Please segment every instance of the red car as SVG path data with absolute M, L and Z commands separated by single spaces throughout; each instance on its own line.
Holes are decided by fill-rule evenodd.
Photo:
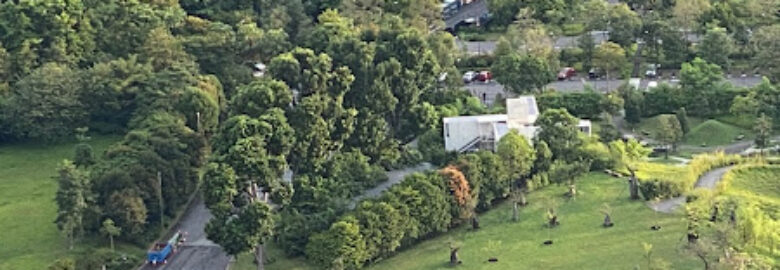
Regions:
M 476 75 L 475 80 L 483 82 L 486 82 L 492 80 L 492 73 L 489 71 L 483 71 Z
M 576 71 L 574 68 L 570 67 L 565 67 L 559 72 L 557 76 L 558 80 L 565 80 L 570 78 L 576 75 Z

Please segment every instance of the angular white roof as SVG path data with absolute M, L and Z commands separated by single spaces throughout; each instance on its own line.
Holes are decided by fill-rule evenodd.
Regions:
M 503 114 L 495 114 L 491 115 L 482 115 L 468 116 L 446 117 L 442 119 L 444 123 L 467 122 L 478 122 L 482 123 L 487 122 L 496 122 L 507 121 L 507 115 Z
M 525 96 L 521 96 L 517 98 L 508 99 L 506 100 L 507 112 L 508 118 L 517 125 L 533 124 L 536 120 L 540 113 L 534 96 L 529 95 Z

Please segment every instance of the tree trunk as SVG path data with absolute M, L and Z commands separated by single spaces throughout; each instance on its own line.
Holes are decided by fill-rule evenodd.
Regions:
M 523 206 L 527 205 L 527 201 L 524 191 L 520 191 L 520 205 Z
M 707 270 L 711 270 L 710 265 L 707 259 L 706 260 L 706 255 L 700 254 L 698 254 L 699 259 L 700 258 L 704 265 L 704 269 Z
M 458 256 L 458 252 L 459 248 L 455 248 L 451 250 L 450 257 L 450 263 L 451 265 L 455 265 L 459 264 L 460 261 Z
M 612 222 L 610 217 L 609 214 L 605 214 L 605 216 L 603 226 L 606 227 L 611 227 L 613 226 L 613 222 Z
M 664 152 L 665 156 L 665 160 L 666 158 L 668 161 L 669 153 L 670 150 L 667 146 L 667 150 L 666 148 Z
M 110 243 L 110 247 L 113 252 L 114 250 L 114 245 L 113 236 L 111 235 L 109 235 Z
M 569 193 L 571 198 L 574 199 L 576 196 L 576 185 L 572 182 L 569 187 Z
M 255 249 L 255 260 L 257 264 L 257 269 L 259 270 L 263 270 L 264 268 L 263 248 L 263 245 L 257 245 Z
M 472 229 L 476 230 L 481 228 L 480 227 L 478 217 L 474 214 L 471 220 L 472 225 Z
M 514 202 L 513 205 L 513 213 L 512 220 L 513 222 L 517 222 L 518 220 L 518 202 Z
M 635 200 L 639 199 L 638 184 L 638 180 L 635 175 L 635 173 L 633 170 L 629 170 L 629 171 L 631 175 L 629 179 L 630 199 Z

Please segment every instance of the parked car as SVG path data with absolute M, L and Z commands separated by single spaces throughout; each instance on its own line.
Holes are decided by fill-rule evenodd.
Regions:
M 468 71 L 466 72 L 465 72 L 462 78 L 464 83 L 469 83 L 473 81 L 477 75 L 477 73 L 473 71 Z
M 574 68 L 570 67 L 565 67 L 559 72 L 557 76 L 558 80 L 564 80 L 569 79 L 575 76 L 576 75 L 576 71 Z
M 489 71 L 483 71 L 478 74 L 477 75 L 475 79 L 478 81 L 482 82 L 486 82 L 492 80 L 492 73 Z
M 596 68 L 591 68 L 588 73 L 588 74 L 589 79 L 596 79 L 602 76 L 602 72 L 600 69 Z
M 648 78 L 655 78 L 659 75 L 657 69 L 657 65 L 653 64 L 649 64 L 645 73 L 645 77 Z

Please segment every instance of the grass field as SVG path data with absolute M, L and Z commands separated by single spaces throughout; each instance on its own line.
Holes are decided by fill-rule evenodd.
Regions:
M 70 142 L 51 145 L 32 143 L 0 146 L 0 270 L 11 270 L 44 269 L 52 262 L 58 258 L 69 254 L 64 239 L 59 233 L 53 221 L 56 213 L 56 205 L 54 201 L 57 184 L 53 178 L 56 174 L 57 163 L 66 158 L 72 159 L 75 142 Z M 91 142 L 97 156 L 111 144 L 119 140 L 119 137 L 96 137 Z M 73 253 L 92 245 L 104 245 L 103 240 L 93 239 L 80 244 Z M 137 248 L 120 246 L 125 249 L 136 252 L 142 251 Z
M 734 171 L 734 179 L 730 182 L 730 186 L 735 189 L 749 191 L 758 195 L 776 199 L 780 199 L 780 165 L 775 165 L 771 166 L 758 166 L 747 169 L 739 170 Z
M 449 248 L 447 242 L 453 240 L 463 243 L 459 254 L 463 264 L 458 268 L 467 269 L 633 269 L 638 265 L 644 270 L 642 242 L 653 244 L 653 255 L 670 262 L 674 269 L 693 269 L 702 268 L 694 258 L 681 252 L 680 247 L 686 226 L 680 214 L 656 214 L 642 202 L 629 200 L 625 182 L 599 173 L 591 173 L 578 181 L 578 199 L 566 200 L 562 195 L 567 189 L 562 186 L 551 186 L 529 194 L 530 205 L 521 209 L 520 222 L 511 222 L 511 204 L 503 203 L 480 217 L 481 230 L 474 232 L 464 225 L 448 233 L 420 243 L 400 252 L 393 257 L 366 268 L 379 270 L 390 269 L 448 269 Z M 268 252 L 272 254 L 272 263 L 266 265 L 266 269 L 316 269 L 303 263 L 300 258 L 288 259 L 282 256 L 271 245 Z M 561 225 L 554 229 L 543 228 L 545 206 L 550 197 L 557 201 Z M 604 216 L 598 212 L 606 202 L 610 205 L 615 227 L 607 229 L 600 227 Z M 648 228 L 655 223 L 662 225 L 662 231 L 653 231 Z M 555 244 L 546 247 L 541 243 L 550 238 Z M 498 257 L 499 262 L 487 263 L 489 257 Z M 234 269 L 250 269 L 250 265 Z

